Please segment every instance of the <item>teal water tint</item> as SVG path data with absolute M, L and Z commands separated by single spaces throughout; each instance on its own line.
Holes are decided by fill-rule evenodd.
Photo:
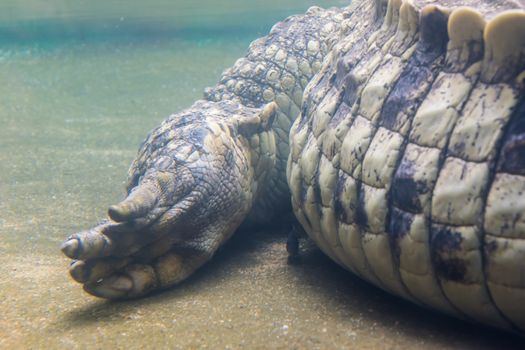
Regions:
M 0 5 L 0 229 L 1 237 L 0 248 L 5 251 L 43 252 L 55 254 L 61 240 L 73 231 L 90 225 L 105 216 L 105 208 L 122 198 L 126 171 L 140 143 L 149 131 L 171 113 L 179 111 L 201 97 L 204 87 L 215 84 L 222 71 L 244 53 L 250 41 L 267 32 L 275 20 L 303 11 L 314 1 L 205 1 L 201 2 L 157 0 L 151 1 L 30 1 L 4 0 Z M 331 6 L 341 1 L 322 1 L 320 5 Z
M 228 66 L 245 48 L 241 40 L 230 43 L 220 38 L 210 42 L 175 39 L 147 42 L 121 41 L 93 42 L 86 44 L 74 41 L 46 46 L 12 48 L 1 53 L 0 74 L 4 82 L 0 87 L 1 150 L 0 155 L 0 203 L 2 236 L 13 239 L 11 250 L 28 249 L 52 252 L 57 250 L 59 242 L 74 230 L 93 223 L 104 216 L 105 207 L 122 197 L 126 171 L 140 143 L 147 133 L 169 114 L 189 105 L 200 97 L 203 87 L 212 84 L 224 67 Z
M 222 71 L 244 53 L 250 41 L 267 32 L 276 20 L 303 11 L 312 4 L 313 0 L 205 0 L 1 0 L 0 5 L 0 349 L 362 349 L 446 349 L 519 348 L 522 341 L 484 331 L 409 305 L 355 279 L 314 249 L 303 253 L 303 262 L 296 266 L 286 265 L 285 232 L 250 232 L 248 236 L 238 235 L 206 266 L 187 282 L 161 294 L 127 303 L 107 302 L 88 296 L 67 274 L 69 260 L 59 252 L 60 243 L 72 232 L 89 227 L 105 216 L 107 207 L 123 198 L 126 173 L 140 143 L 165 117 L 190 105 L 201 96 L 204 87 L 214 84 Z M 347 2 L 326 0 L 314 2 L 325 7 Z
M 350 2 L 345 0 L 325 0 L 321 1 L 303 0 L 268 0 L 264 1 L 248 0 L 207 0 L 203 1 L 181 0 L 164 0 L 142 1 L 112 0 L 69 1 L 59 0 L 3 0 L 0 6 L 0 41 L 13 42 L 70 38 L 99 39 L 105 40 L 109 36 L 127 36 L 131 34 L 136 37 L 147 37 L 151 36 L 171 38 L 175 35 L 191 36 L 197 34 L 207 35 L 219 33 L 235 37 L 239 33 L 266 32 L 269 25 L 288 15 L 302 12 L 309 6 L 315 4 L 321 6 L 343 6 Z

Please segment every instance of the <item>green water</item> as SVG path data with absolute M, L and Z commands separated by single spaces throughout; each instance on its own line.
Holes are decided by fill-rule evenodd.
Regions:
M 320 6 L 343 6 L 350 2 L 345 0 L 324 0 L 320 1 L 306 0 L 273 0 L 259 1 L 227 0 L 203 1 L 181 0 L 156 0 L 148 1 L 126 0 L 92 0 L 88 1 L 54 0 L 3 0 L 0 5 L 0 39 L 17 42 L 36 39 L 48 41 L 67 37 L 80 38 L 91 38 L 100 37 L 104 40 L 111 36 L 132 36 L 139 37 L 162 36 L 173 38 L 174 33 L 189 36 L 200 34 L 209 37 L 214 34 L 222 33 L 235 38 L 240 33 L 250 36 L 266 33 L 270 25 L 288 15 L 302 12 L 311 5 L 316 4 Z
M 268 232 L 235 239 L 214 261 L 186 283 L 166 293 L 130 303 L 110 303 L 88 296 L 67 275 L 68 260 L 59 253 L 59 245 L 68 234 L 91 225 L 105 216 L 106 208 L 122 198 L 127 169 L 146 133 L 172 112 L 179 111 L 201 97 L 204 87 L 214 84 L 222 71 L 242 55 L 250 41 L 267 32 L 275 21 L 308 8 L 314 1 L 282 0 L 264 1 L 130 1 L 2 0 L 0 8 L 0 348 L 202 348 L 340 348 L 352 346 L 378 348 L 498 347 L 503 344 L 500 335 L 478 336 L 478 329 L 413 307 L 364 284 L 340 269 L 314 249 L 300 267 L 287 266 L 283 234 Z M 345 1 L 315 1 L 320 6 L 342 5 Z M 507 346 L 515 346 L 518 342 L 505 336 Z
M 140 143 L 147 133 L 169 114 L 180 110 L 202 96 L 204 87 L 214 84 L 222 71 L 244 53 L 250 41 L 268 31 L 275 19 L 305 10 L 313 1 L 268 2 L 268 11 L 257 1 L 203 1 L 197 6 L 190 1 L 134 1 L 131 7 L 128 1 L 47 1 L 22 1 L 8 0 L 0 5 L 0 25 L 4 38 L 0 35 L 0 141 L 0 228 L 6 250 L 18 252 L 23 241 L 25 251 L 54 253 L 58 244 L 68 232 L 91 223 L 104 215 L 106 206 L 122 197 L 126 171 Z M 324 5 L 334 5 L 338 1 L 324 1 Z
M 24 248 L 42 252 L 52 253 L 61 239 L 71 230 L 85 225 L 102 216 L 105 206 L 121 197 L 127 169 L 141 141 L 150 130 L 171 113 L 190 105 L 192 101 L 201 97 L 202 89 L 216 80 L 223 68 L 231 64 L 243 51 L 249 38 L 241 38 L 231 42 L 223 38 L 192 40 L 177 38 L 170 40 L 157 40 L 152 37 L 149 41 L 115 40 L 84 42 L 70 41 L 48 45 L 38 43 L 31 46 L 11 47 L 0 52 L 0 76 L 3 82 L 0 87 L 1 152 L 0 162 L 2 235 L 14 244 L 7 248 L 17 252 L 19 242 L 29 239 Z

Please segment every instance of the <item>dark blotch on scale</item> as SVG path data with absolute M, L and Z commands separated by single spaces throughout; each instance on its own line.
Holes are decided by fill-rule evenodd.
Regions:
M 467 263 L 462 259 L 457 257 L 457 253 L 461 251 L 461 244 L 463 240 L 461 233 L 453 231 L 453 228 L 444 225 L 434 224 L 431 227 L 431 240 L 430 244 L 431 252 L 431 256 L 437 276 L 443 279 L 458 282 L 464 281 L 467 270 Z
M 357 183 L 357 196 L 358 196 L 356 212 L 355 217 L 355 223 L 364 229 L 368 227 L 368 219 L 365 207 L 365 201 L 366 201 L 362 183 L 359 180 Z
M 405 236 L 409 233 L 412 224 L 414 220 L 414 215 L 410 213 L 400 210 L 394 207 L 390 213 L 390 218 L 388 222 L 386 231 L 388 235 L 390 243 L 394 253 L 394 257 L 396 265 L 399 266 L 400 260 L 401 249 L 399 245 L 399 241 Z
M 352 106 L 355 102 L 357 100 L 357 96 L 358 88 L 360 85 L 358 81 L 356 79 L 353 73 L 349 73 L 345 78 L 343 86 L 344 92 L 343 98 L 343 102 L 347 104 L 348 106 Z
M 427 67 L 421 67 L 416 64 L 418 60 L 412 57 L 408 64 L 407 68 L 395 85 L 392 91 L 389 95 L 382 109 L 379 121 L 381 126 L 391 130 L 397 131 L 408 118 L 412 118 L 416 111 L 421 99 L 430 87 L 430 82 L 432 77 L 432 73 Z
M 485 240 L 484 248 L 484 252 L 486 256 L 487 256 L 491 255 L 497 251 L 498 247 L 497 241 L 489 238 Z M 489 262 L 488 260 L 487 263 Z
M 320 166 L 319 168 L 320 161 L 318 161 L 317 165 L 316 170 L 313 187 L 314 196 L 314 200 L 317 205 L 318 210 L 317 210 L 320 217 L 322 217 L 323 213 L 324 212 L 320 209 L 322 206 L 321 186 L 319 178 L 320 176 Z
M 504 139 L 500 157 L 499 171 L 517 175 L 525 176 L 525 101 L 522 101 L 520 105 L 513 114 Z
M 394 181 L 393 192 L 394 203 L 400 208 L 404 209 L 411 212 L 420 212 L 422 209 L 420 201 L 418 196 L 421 191 L 421 185 L 417 182 L 410 178 L 401 178 L 397 177 Z
M 427 50 L 434 51 L 445 52 L 448 41 L 448 31 L 447 27 L 448 23 L 448 16 L 433 5 L 425 8 L 420 19 L 420 43 L 424 45 Z
M 423 182 L 414 180 L 414 166 L 413 162 L 403 159 L 395 173 L 392 189 L 392 193 L 394 205 L 403 210 L 415 213 L 421 212 L 423 208 L 420 202 L 419 195 L 428 192 L 429 190 Z
M 334 203 L 335 213 L 338 221 L 348 224 L 350 223 L 352 218 L 349 218 L 347 212 L 345 208 L 346 205 L 342 202 L 341 196 L 345 195 L 344 190 L 346 180 L 349 176 L 344 173 L 340 169 L 338 179 L 336 185 L 336 189 L 334 199 Z
M 448 154 L 454 156 L 458 158 L 461 158 L 461 156 L 465 151 L 466 147 L 466 143 L 465 141 L 461 141 L 461 142 L 456 143 L 451 147 L 449 149 Z
M 308 186 L 302 177 L 300 180 L 300 194 L 299 199 L 300 197 L 300 202 L 303 206 L 306 201 L 307 194 L 308 188 Z

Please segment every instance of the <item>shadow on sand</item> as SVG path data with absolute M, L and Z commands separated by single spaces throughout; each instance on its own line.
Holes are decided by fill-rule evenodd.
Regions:
M 172 304 L 182 299 L 189 299 L 200 292 L 211 288 L 220 292 L 222 284 L 235 283 L 246 276 L 242 272 L 251 271 L 252 278 L 270 278 L 279 271 L 279 276 L 289 281 L 285 287 L 287 293 L 291 295 L 304 295 L 306 300 L 314 300 L 328 309 L 335 321 L 344 325 L 355 326 L 356 319 L 363 328 L 380 329 L 416 340 L 424 339 L 431 343 L 435 340 L 439 340 L 438 344 L 459 347 L 510 349 L 522 347 L 524 339 L 518 336 L 487 327 L 473 324 L 440 314 L 412 304 L 389 294 L 361 280 L 332 262 L 310 242 L 305 240 L 301 244 L 301 257 L 299 263 L 292 265 L 287 264 L 285 247 L 286 233 L 280 230 L 239 233 L 218 252 L 214 259 L 186 281 L 172 288 L 141 299 L 128 301 L 111 301 L 97 300 L 79 309 L 66 312 L 61 321 L 73 327 L 80 327 L 101 322 L 117 322 L 128 317 L 133 310 L 153 308 Z M 287 299 L 277 299 L 276 308 L 295 307 L 287 305 Z M 251 292 L 258 297 L 256 288 Z M 284 282 L 276 277 L 276 283 Z M 265 299 L 262 295 L 260 303 Z M 269 284 L 268 288 L 276 287 Z

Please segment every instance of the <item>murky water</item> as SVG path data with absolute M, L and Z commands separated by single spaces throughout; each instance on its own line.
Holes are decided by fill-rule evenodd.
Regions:
M 184 284 L 167 292 L 132 302 L 106 302 L 87 295 L 67 274 L 68 260 L 59 253 L 60 242 L 70 233 L 89 226 L 104 216 L 107 206 L 123 198 L 126 172 L 139 144 L 148 132 L 170 113 L 180 110 L 199 98 L 204 87 L 214 83 L 222 71 L 242 55 L 250 41 L 268 31 L 275 20 L 304 10 L 315 1 L 284 0 L 263 2 L 234 0 L 210 1 L 135 1 L 113 0 L 74 1 L 2 0 L 0 11 L 0 348 L 160 348 L 423 348 L 500 348 L 519 347 L 521 340 L 506 334 L 473 326 L 414 307 L 365 284 L 339 268 L 311 247 L 305 252 L 302 265 L 287 266 L 283 231 L 258 232 L 237 236 L 211 263 Z M 323 6 L 345 4 L 336 0 L 315 2 Z

